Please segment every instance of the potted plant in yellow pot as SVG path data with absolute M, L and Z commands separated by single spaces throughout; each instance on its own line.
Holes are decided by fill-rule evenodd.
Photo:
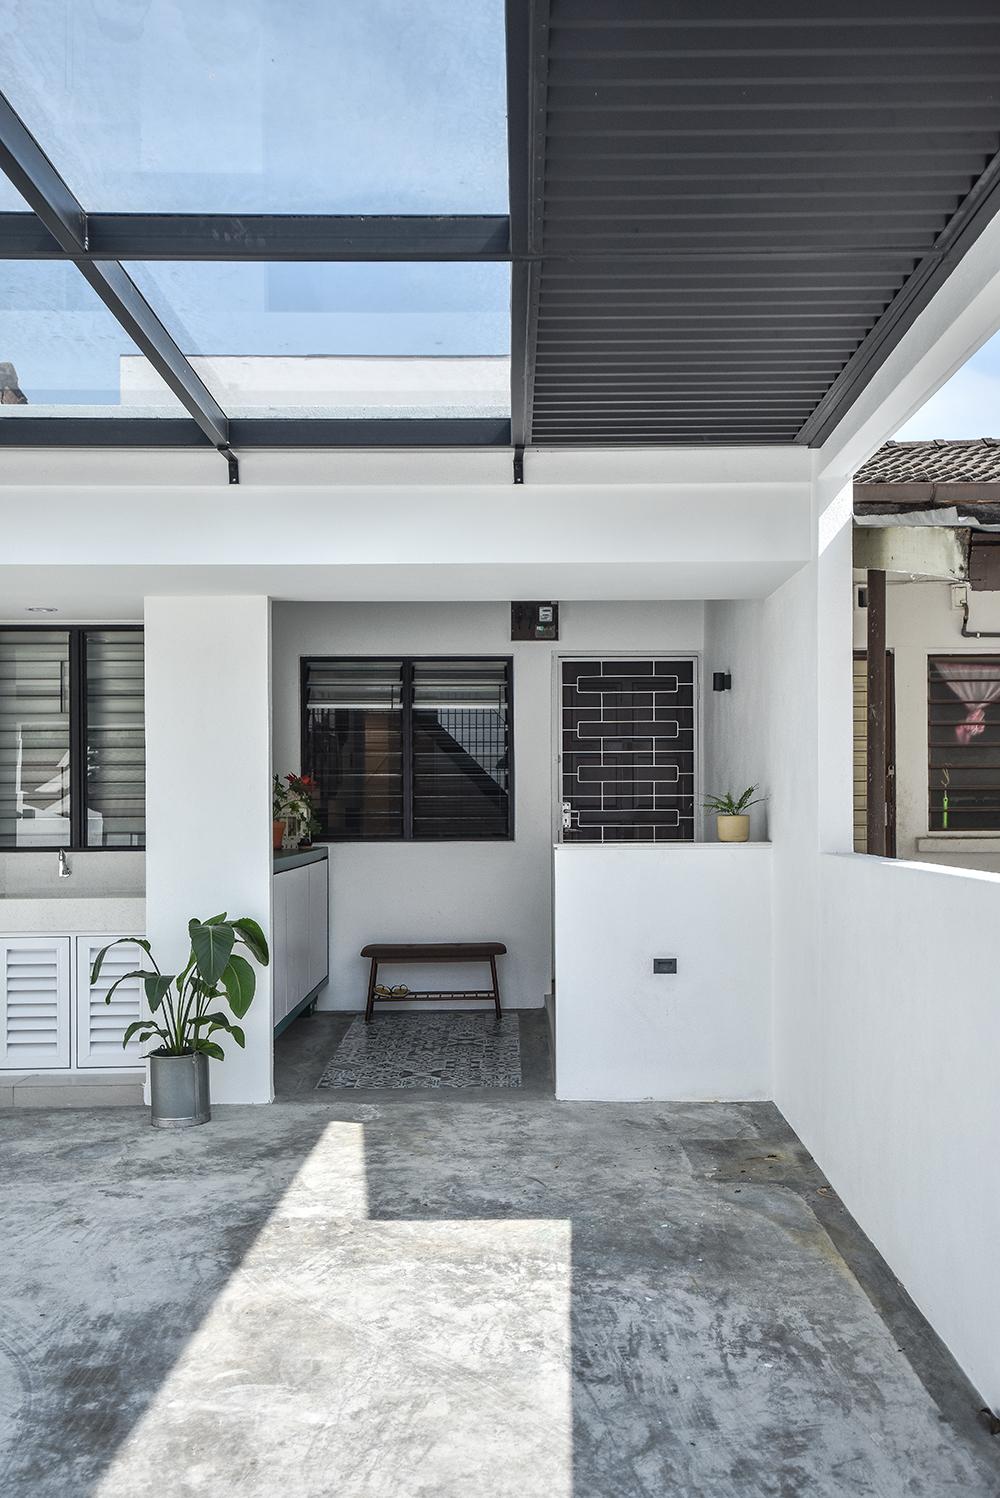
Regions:
M 759 787 L 753 784 L 737 796 L 730 792 L 720 795 L 707 795 L 704 805 L 706 809 L 716 813 L 717 836 L 720 842 L 747 842 L 749 838 L 750 823 L 749 808 L 765 799 L 755 795 Z

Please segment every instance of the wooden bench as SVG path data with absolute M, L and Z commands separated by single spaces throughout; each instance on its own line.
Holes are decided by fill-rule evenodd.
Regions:
M 364 1022 L 369 1023 L 373 1015 L 375 1002 L 427 1002 L 453 999 L 493 1002 L 498 1017 L 502 1014 L 496 963 L 496 958 L 506 953 L 506 945 L 496 942 L 473 943 L 367 944 L 360 953 L 371 961 Z M 379 963 L 411 963 L 415 962 L 446 963 L 489 962 L 492 984 L 490 989 L 471 990 L 467 989 L 409 991 L 399 995 L 376 995 Z

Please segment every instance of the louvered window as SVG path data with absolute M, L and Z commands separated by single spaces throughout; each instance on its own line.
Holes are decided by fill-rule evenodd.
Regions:
M 311 659 L 303 664 L 303 769 L 314 781 L 314 806 L 322 828 L 320 836 L 332 840 L 402 839 L 425 840 L 491 840 L 511 837 L 511 663 L 504 658 L 418 659 Z
M 102 630 L 86 634 L 86 822 L 87 847 L 141 847 L 144 840 L 145 755 L 144 744 L 144 665 L 142 633 L 134 631 Z
M 143 636 L 140 629 L 74 629 L 54 630 L 27 627 L 0 629 L 0 849 L 143 848 L 144 842 Z

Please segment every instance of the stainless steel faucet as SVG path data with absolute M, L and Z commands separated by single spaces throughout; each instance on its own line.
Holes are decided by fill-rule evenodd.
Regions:
M 61 879 L 70 877 L 71 871 L 67 859 L 67 853 L 65 849 L 61 848 L 58 854 L 58 877 Z

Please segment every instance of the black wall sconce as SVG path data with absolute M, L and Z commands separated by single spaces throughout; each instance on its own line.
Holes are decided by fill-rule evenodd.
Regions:
M 732 684 L 731 672 L 715 672 L 712 679 L 713 691 L 719 692 L 731 690 Z

